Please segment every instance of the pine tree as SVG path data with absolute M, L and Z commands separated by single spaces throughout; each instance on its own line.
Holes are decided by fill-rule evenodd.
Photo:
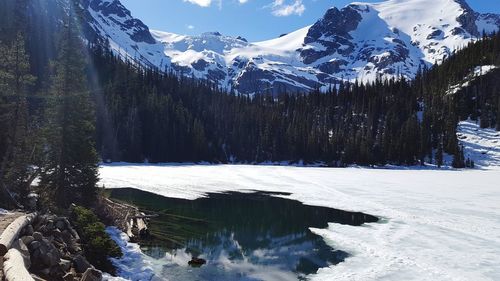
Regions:
M 75 202 L 85 205 L 89 205 L 93 203 L 97 194 L 98 168 L 98 157 L 94 146 L 95 120 L 91 98 L 86 83 L 85 63 L 82 54 L 82 45 L 73 21 L 70 16 L 61 40 L 58 59 L 54 64 L 54 74 L 52 78 L 52 85 L 47 106 L 47 125 L 45 132 L 47 147 L 46 163 L 43 168 L 43 173 L 41 179 L 41 185 L 55 195 L 57 203 L 60 207 L 66 207 L 71 203 Z
M 27 196 L 29 186 L 34 177 L 30 165 L 33 155 L 34 144 L 36 143 L 35 137 L 30 127 L 30 120 L 27 96 L 29 86 L 34 82 L 34 78 L 29 72 L 30 68 L 25 48 L 24 37 L 19 33 L 16 38 L 9 45 L 0 45 L 0 126 L 2 142 L 2 149 L 0 153 L 0 185 L 4 193 L 7 194 L 7 190 L 17 193 L 20 197 L 21 201 Z

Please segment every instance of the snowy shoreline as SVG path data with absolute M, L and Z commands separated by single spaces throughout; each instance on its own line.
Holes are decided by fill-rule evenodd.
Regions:
M 106 228 L 106 232 L 119 246 L 123 254 L 122 258 L 112 258 L 111 260 L 113 264 L 117 269 L 117 273 L 120 277 L 114 277 L 107 274 L 104 276 L 104 280 L 115 281 L 140 280 L 155 280 L 152 265 L 147 256 L 142 253 L 138 244 L 134 243 L 131 243 L 127 235 L 115 227 L 111 226 Z

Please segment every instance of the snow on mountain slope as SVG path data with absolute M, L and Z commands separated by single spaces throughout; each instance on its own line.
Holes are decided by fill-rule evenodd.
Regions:
M 342 9 L 330 8 L 322 18 L 312 25 L 272 40 L 252 43 L 240 37 L 236 38 L 225 36 L 217 32 L 210 32 L 195 36 L 187 36 L 159 31 L 151 31 L 140 21 L 132 17 L 129 11 L 117 0 L 87 0 L 91 24 L 98 34 L 108 39 L 114 51 L 144 64 L 174 70 L 180 74 L 214 81 L 224 88 L 245 94 L 287 91 L 296 92 L 309 91 L 318 87 L 326 88 L 340 80 L 355 80 L 371 81 L 380 76 L 390 77 L 399 76 L 413 77 L 420 67 L 442 61 L 454 51 L 479 37 L 482 31 L 491 32 L 498 30 L 500 25 L 500 15 L 475 13 L 464 0 L 389 0 L 378 3 L 354 3 Z
M 493 14 L 487 13 L 489 14 L 478 14 L 477 16 L 476 24 L 480 32 L 491 33 L 500 31 L 499 30 L 500 22 L 500 18 L 498 14 Z
M 147 66 L 159 67 L 170 63 L 170 58 L 163 55 L 163 47 L 152 36 L 148 27 L 139 20 L 132 17 L 130 12 L 117 0 L 85 0 L 82 4 L 88 13 L 87 15 L 87 22 L 97 35 L 104 40 L 108 41 L 111 48 L 122 57 L 128 59 L 136 61 Z

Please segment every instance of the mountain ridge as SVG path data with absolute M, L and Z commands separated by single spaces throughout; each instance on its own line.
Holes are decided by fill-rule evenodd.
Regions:
M 141 21 L 132 17 L 131 13 L 117 0 L 85 0 L 84 7 L 88 11 L 89 25 L 100 37 L 109 42 L 110 46 L 116 53 L 145 65 L 201 79 L 207 79 L 230 91 L 242 94 L 277 93 L 282 91 L 295 92 L 306 92 L 319 88 L 326 89 L 341 80 L 351 80 L 372 81 L 379 77 L 404 77 L 413 78 L 419 69 L 441 62 L 455 51 L 480 37 L 483 31 L 489 33 L 500 30 L 500 15 L 476 13 L 464 0 L 413 0 L 409 1 L 391 0 L 375 3 L 354 2 L 341 9 L 334 7 L 330 8 L 321 19 L 311 25 L 274 39 L 260 42 L 249 42 L 241 37 L 235 38 L 215 32 L 209 32 L 194 36 L 189 36 L 160 31 L 151 30 Z

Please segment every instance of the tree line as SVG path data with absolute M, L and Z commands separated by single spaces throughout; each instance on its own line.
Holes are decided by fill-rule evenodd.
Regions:
M 281 161 L 314 163 L 321 162 L 328 166 L 365 165 L 414 165 L 428 163 L 443 165 L 443 153 L 454 156 L 453 167 L 463 167 L 467 164 L 456 136 L 457 121 L 469 118 L 480 121 L 483 127 L 498 127 L 499 92 L 497 78 L 500 72 L 494 71 L 470 82 L 470 86 L 449 95 L 450 86 L 466 81 L 477 65 L 499 65 L 500 36 L 495 34 L 456 52 L 444 64 L 427 69 L 422 69 L 414 80 L 400 78 L 377 80 L 369 84 L 340 82 L 325 92 L 316 91 L 305 94 L 283 92 L 277 96 L 263 95 L 252 97 L 227 93 L 211 82 L 192 79 L 141 67 L 130 61 L 123 61 L 102 45 L 91 46 L 101 88 L 98 92 L 98 148 L 103 160 L 138 162 L 172 162 L 194 161 L 256 163 L 270 161 Z

